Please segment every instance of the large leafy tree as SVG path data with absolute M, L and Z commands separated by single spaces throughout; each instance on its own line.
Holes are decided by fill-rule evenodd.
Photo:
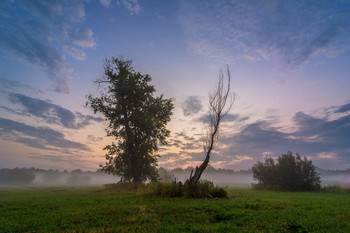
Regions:
M 91 106 L 95 113 L 99 112 L 103 114 L 109 123 L 106 129 L 107 135 L 115 138 L 116 142 L 103 148 L 107 151 L 105 165 L 100 165 L 104 171 L 121 177 L 121 182 L 143 182 L 147 180 L 156 180 L 158 176 L 156 167 L 158 155 L 157 153 L 159 144 L 166 144 L 166 139 L 171 132 L 165 128 L 172 114 L 173 104 L 171 99 L 164 99 L 162 95 L 155 97 L 154 94 L 155 90 L 154 86 L 150 85 L 151 78 L 148 74 L 144 75 L 134 71 L 131 61 L 120 58 L 112 58 L 105 61 L 104 70 L 104 76 L 95 82 L 99 85 L 106 86 L 100 97 L 95 97 L 90 94 L 87 96 L 88 100 L 87 105 Z

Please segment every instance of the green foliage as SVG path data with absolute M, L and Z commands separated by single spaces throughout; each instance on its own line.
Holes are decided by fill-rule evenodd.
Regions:
M 218 186 L 214 186 L 216 187 L 213 187 L 210 191 L 212 197 L 215 198 L 221 198 L 228 197 L 228 194 L 226 190 L 225 189 Z
M 156 167 L 157 159 L 159 156 L 157 153 L 159 144 L 166 144 L 166 139 L 171 132 L 165 128 L 170 119 L 174 107 L 171 99 L 164 99 L 162 95 L 158 97 L 154 97 L 155 87 L 149 84 L 151 77 L 134 71 L 131 61 L 118 58 L 113 58 L 109 60 L 106 60 L 104 68 L 104 77 L 96 81 L 99 85 L 107 84 L 106 91 L 99 97 L 87 96 L 88 100 L 87 104 L 96 112 L 102 113 L 109 124 L 106 130 L 107 135 L 115 138 L 117 142 L 107 146 L 103 149 L 107 150 L 106 158 L 107 162 L 101 166 L 104 171 L 111 174 L 121 176 L 122 182 L 134 182 L 139 183 L 148 180 L 154 181 L 158 179 L 158 175 Z
M 106 190 L 101 187 L 93 186 L 87 187 L 57 186 L 53 187 L 35 186 L 18 187 L 14 186 L 0 187 L 0 232 L 124 232 L 299 232 L 303 231 L 312 232 L 350 232 L 350 214 L 349 209 L 350 197 L 349 193 L 291 192 L 277 192 L 229 188 L 229 198 L 211 199 L 165 198 L 139 196 L 136 191 L 115 192 L 114 190 Z
M 254 180 L 255 179 L 260 182 L 253 187 L 259 189 L 287 190 L 294 191 L 320 190 L 320 175 L 316 171 L 315 167 L 312 165 L 312 161 L 307 159 L 305 156 L 303 160 L 299 154 L 293 155 L 290 151 L 286 153 L 279 156 L 276 163 L 272 158 L 266 158 L 264 162 L 259 162 L 252 167 Z
M 147 196 L 170 197 L 175 197 L 198 198 L 220 198 L 227 197 L 227 191 L 224 189 L 214 185 L 211 181 L 199 181 L 195 186 L 191 186 L 187 183 L 177 182 L 179 183 L 153 183 L 147 184 L 140 194 Z

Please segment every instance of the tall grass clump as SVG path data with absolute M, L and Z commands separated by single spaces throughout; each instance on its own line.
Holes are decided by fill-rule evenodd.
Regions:
M 147 196 L 168 197 L 174 197 L 197 198 L 220 198 L 227 197 L 227 191 L 224 189 L 214 185 L 211 181 L 199 181 L 195 186 L 191 186 L 187 183 L 177 182 L 179 183 L 150 183 L 144 186 L 144 187 L 141 191 L 141 195 Z
M 141 183 L 129 182 L 125 183 L 117 183 L 107 184 L 103 184 L 104 189 L 108 190 L 125 191 L 136 191 L 141 189 L 145 187 L 145 184 Z
M 320 192 L 331 193 L 350 193 L 350 188 L 341 187 L 340 185 L 329 185 L 327 186 L 323 186 L 320 190 Z

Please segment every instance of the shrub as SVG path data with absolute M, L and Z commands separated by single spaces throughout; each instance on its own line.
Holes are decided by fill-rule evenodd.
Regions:
M 211 190 L 211 194 L 213 198 L 223 198 L 228 197 L 227 191 L 223 188 L 216 186 Z
M 320 189 L 321 192 L 330 193 L 335 193 L 350 192 L 350 189 L 347 189 L 342 187 L 338 185 L 327 185 L 329 186 L 325 186 Z
M 141 193 L 146 196 L 150 196 L 169 197 L 182 197 L 183 185 L 180 181 L 179 183 L 150 183 L 146 185 L 145 186 Z
M 225 189 L 215 186 L 212 182 L 208 181 L 201 181 L 193 187 L 189 186 L 188 183 L 184 183 L 180 182 L 176 183 L 149 183 L 142 189 L 141 194 L 147 196 L 170 197 L 175 197 L 198 198 L 218 198 L 227 197 L 227 193 Z
M 315 168 L 312 164 L 312 161 L 307 159 L 306 157 L 302 158 L 299 154 L 293 155 L 290 151 L 286 153 L 279 156 L 276 163 L 272 158 L 266 158 L 264 162 L 259 162 L 252 167 L 254 179 L 258 180 L 259 184 L 252 187 L 260 189 L 262 188 L 296 191 L 320 190 L 320 177 Z

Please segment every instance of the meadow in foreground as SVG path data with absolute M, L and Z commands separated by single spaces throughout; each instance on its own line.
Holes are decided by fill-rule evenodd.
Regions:
M 350 193 L 282 192 L 229 188 L 229 199 L 197 199 L 142 197 L 134 191 L 126 191 L 104 190 L 101 186 L 86 187 L 62 186 L 58 187 L 29 186 L 25 187 L 0 187 L 0 232 L 350 232 Z

